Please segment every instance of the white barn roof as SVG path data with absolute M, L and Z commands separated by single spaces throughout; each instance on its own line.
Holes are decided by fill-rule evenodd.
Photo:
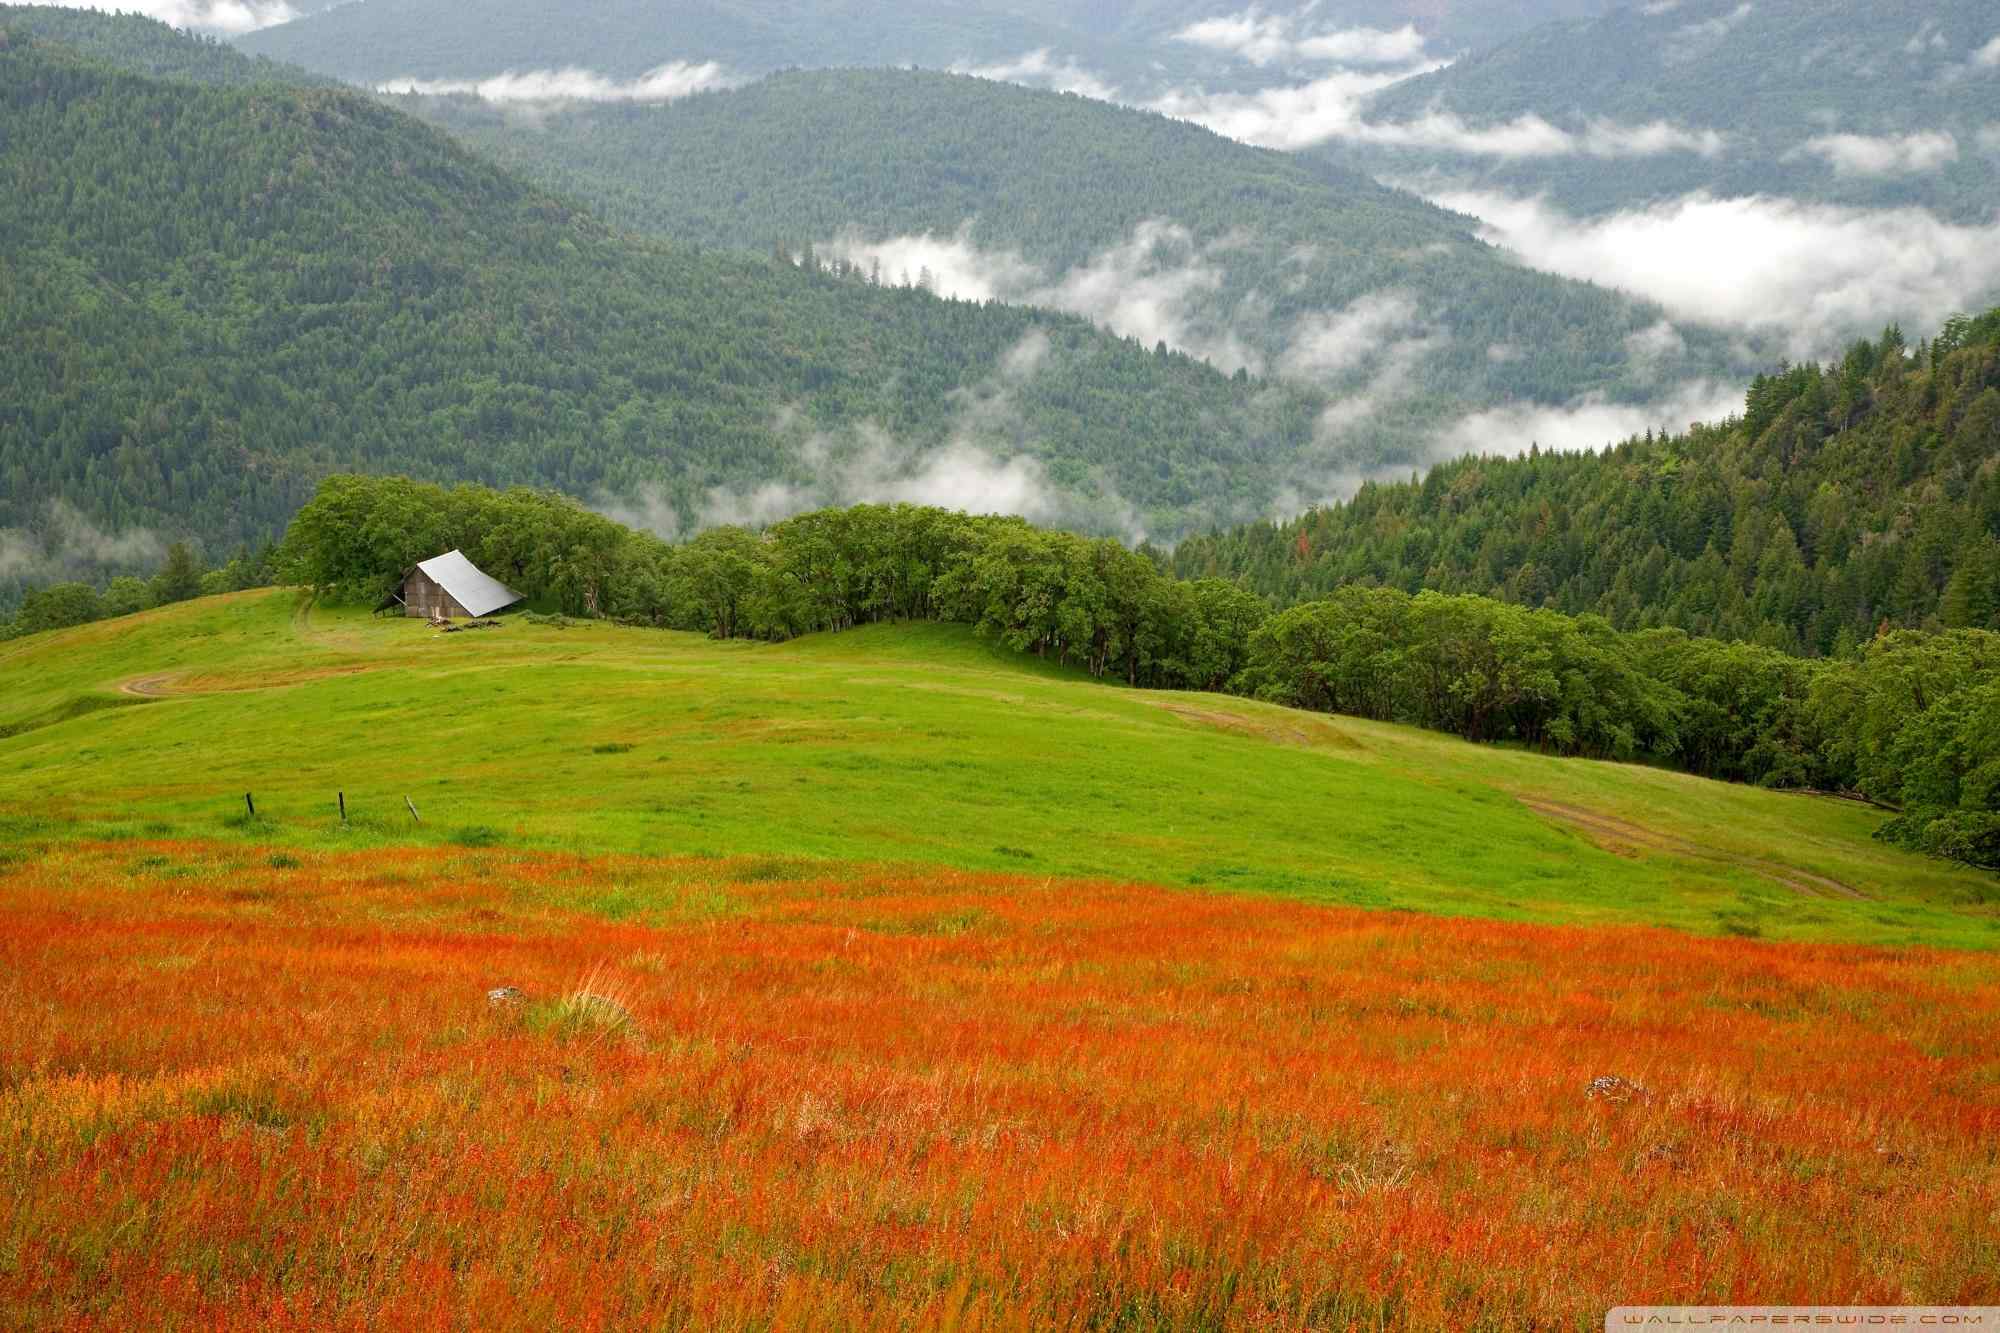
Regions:
M 458 549 L 419 563 L 418 568 L 438 584 L 472 617 L 481 617 L 522 600 L 522 596 L 480 570 Z

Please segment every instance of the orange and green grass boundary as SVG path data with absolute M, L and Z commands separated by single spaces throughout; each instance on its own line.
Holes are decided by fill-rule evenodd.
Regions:
M 603 857 L 457 848 L 275 849 L 228 838 L 66 843 L 0 866 L 0 1320 L 7 1327 L 1446 1327 L 1594 1327 L 1620 1301 L 1991 1302 L 2000 1298 L 2000 991 L 1991 954 L 1703 937 L 1660 929 L 1504 923 L 971 870 Z M 1642 1087 L 1586 1095 L 1607 1074 Z

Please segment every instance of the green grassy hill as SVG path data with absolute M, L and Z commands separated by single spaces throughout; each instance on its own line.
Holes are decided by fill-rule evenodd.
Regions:
M 1980 56 L 2000 30 L 1989 0 L 1938 0 L 1913 7 L 1861 0 L 1690 0 L 1676 5 L 1635 5 L 1533 29 L 1445 69 L 1386 89 L 1370 105 L 1371 120 L 1397 123 L 1440 111 L 1485 128 L 1531 114 L 1577 132 L 1600 120 L 1632 127 L 1658 121 L 1726 133 L 1726 149 L 1713 159 L 1687 153 L 1631 158 L 1585 156 L 1451 163 L 1447 168 L 1491 187 L 1545 195 L 1572 211 L 1599 212 L 1702 189 L 1725 195 L 1771 194 L 1865 206 L 1920 204 L 1965 221 L 1988 222 L 2000 177 L 1990 126 L 2000 119 L 2000 69 Z M 1927 161 L 1907 159 L 1893 170 L 1837 169 L 1823 140 L 1836 134 L 1894 139 L 1913 134 L 1934 136 Z M 1396 174 L 1438 165 L 1431 153 L 1336 150 L 1337 159 Z
M 1124 690 L 1004 654 L 955 627 L 889 626 L 762 646 L 600 624 L 540 625 L 516 619 L 497 631 L 440 635 L 415 622 L 300 608 L 293 593 L 255 591 L 7 644 L 0 654 L 0 798 L 12 843 L 75 835 L 221 835 L 279 844 L 504 843 L 583 850 L 771 857 L 774 876 L 837 860 L 1085 875 L 1504 919 L 1674 925 L 1698 931 L 1978 947 L 2000 944 L 1993 880 L 1871 842 L 1880 814 L 1857 804 L 1713 783 L 1658 770 L 1483 748 L 1404 728 L 1314 715 L 1218 696 Z M 345 792 L 353 824 L 339 825 L 334 793 Z M 243 792 L 255 793 L 260 822 L 244 819 Z

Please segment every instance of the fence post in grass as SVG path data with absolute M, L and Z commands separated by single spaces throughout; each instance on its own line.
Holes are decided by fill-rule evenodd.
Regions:
M 344 792 L 337 792 L 337 799 L 340 820 L 344 825 L 347 821 L 344 798 Z
M 416 823 L 421 824 L 422 820 L 411 798 L 406 794 L 406 803 Z
M 249 818 L 254 820 L 256 817 L 256 812 L 251 793 L 246 792 L 244 798 L 245 800 Z

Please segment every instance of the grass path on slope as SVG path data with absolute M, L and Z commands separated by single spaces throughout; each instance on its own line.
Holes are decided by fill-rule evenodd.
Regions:
M 419 623 L 320 610 L 302 617 L 288 592 L 221 597 L 23 641 L 0 658 L 0 839 L 23 844 L 68 833 L 220 836 L 301 847 L 453 842 L 704 857 L 749 855 L 969 868 L 1281 893 L 1316 901 L 1519 920 L 1655 924 L 1776 937 L 1990 948 L 2000 944 L 1996 881 L 1871 842 L 1878 814 L 1849 804 L 1734 787 L 1649 768 L 1546 758 L 1393 726 L 1311 715 L 1218 696 L 1130 691 L 1000 651 L 954 626 L 884 626 L 771 647 L 597 624 L 439 635 Z M 244 819 L 243 792 L 255 792 L 260 819 Z M 353 822 L 342 828 L 334 810 L 344 791 Z

